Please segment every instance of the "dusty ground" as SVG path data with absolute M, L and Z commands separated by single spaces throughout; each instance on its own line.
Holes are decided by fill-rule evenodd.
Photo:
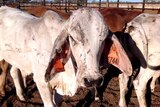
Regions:
M 61 107 L 114 107 L 118 106 L 119 94 L 119 90 L 118 79 L 117 77 L 119 73 L 115 68 L 113 69 L 112 67 L 112 71 L 110 70 L 108 70 L 108 72 L 105 76 L 105 85 L 99 89 L 100 95 L 103 97 L 99 98 L 102 100 L 94 101 L 92 95 L 90 91 L 86 89 L 80 88 L 75 96 L 71 97 L 69 97 L 65 96 L 62 104 Z M 28 76 L 27 81 L 27 87 L 25 91 L 26 99 L 28 101 L 24 102 L 21 102 L 16 95 L 14 84 L 12 79 L 9 73 L 8 73 L 5 86 L 6 96 L 4 97 L 0 97 L 0 107 L 43 107 L 43 104 L 38 91 L 34 82 L 32 78 L 32 75 Z M 159 81 L 157 81 L 156 90 L 155 88 L 155 92 L 153 95 L 148 89 L 147 96 L 147 103 L 153 107 L 160 107 L 160 88 Z M 138 107 L 138 104 L 136 96 L 133 88 L 131 84 L 130 85 L 130 91 L 126 97 L 128 104 L 129 107 Z M 132 76 L 131 81 L 133 77 L 134 76 Z

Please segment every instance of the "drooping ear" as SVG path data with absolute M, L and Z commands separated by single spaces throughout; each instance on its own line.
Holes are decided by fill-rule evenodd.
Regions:
M 124 73 L 128 75 L 129 77 L 132 73 L 132 66 L 130 61 L 126 53 L 120 43 L 116 36 L 112 34 L 109 38 L 107 38 L 105 45 L 105 46 L 104 50 L 105 48 L 106 57 L 109 63 L 113 65 L 123 72 Z
M 68 40 L 67 39 L 67 33 L 64 29 L 58 36 L 55 41 L 53 47 L 50 59 L 50 61 L 46 70 L 45 79 L 47 81 L 51 80 L 56 73 L 65 71 L 64 66 L 64 65 L 68 60 L 71 54 L 71 52 Z
M 134 23 L 136 24 L 134 25 L 127 26 L 127 28 L 126 32 L 127 30 L 126 34 L 127 32 L 130 36 L 129 40 L 128 40 L 129 42 L 129 46 L 132 48 L 130 49 L 133 54 L 139 59 L 142 67 L 145 68 L 147 67 L 147 61 L 146 63 L 148 56 L 148 39 L 147 39 L 145 31 L 142 25 L 138 23 Z M 136 33 L 130 33 L 132 32 L 138 32 Z M 136 29 L 135 27 L 136 25 Z

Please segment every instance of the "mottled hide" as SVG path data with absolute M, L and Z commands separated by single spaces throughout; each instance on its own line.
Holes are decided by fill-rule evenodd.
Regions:
M 33 78 L 37 86 L 39 91 L 45 107 L 51 107 L 56 105 L 55 99 L 52 102 L 51 93 L 48 84 L 45 80 L 51 80 L 45 77 L 47 68 L 53 65 L 54 60 L 61 52 L 62 46 L 66 42 L 70 49 L 71 53 L 66 55 L 68 58 L 59 57 L 64 64 L 66 64 L 64 68 L 65 72 L 61 72 L 55 75 L 49 83 L 56 92 L 62 95 L 74 95 L 76 91 L 79 86 L 89 87 L 96 86 L 100 86 L 103 82 L 103 78 L 99 71 L 99 60 L 103 46 L 104 40 L 106 39 L 108 32 L 102 17 L 98 11 L 93 9 L 87 8 L 83 8 L 73 12 L 70 18 L 66 21 L 61 18 L 58 14 L 52 11 L 47 11 L 43 16 L 39 18 L 17 9 L 11 8 L 5 6 L 0 8 L 0 60 L 5 60 L 10 63 L 12 67 L 10 72 L 15 84 L 17 94 L 21 100 L 24 100 L 23 91 L 20 85 L 19 80 L 18 74 L 19 74 L 18 68 L 20 69 L 22 76 L 24 80 L 24 84 L 26 87 L 25 80 L 27 75 L 33 73 Z M 52 68 L 49 70 L 53 70 Z
M 150 78 L 153 77 L 153 81 L 151 84 L 151 88 L 153 92 L 154 90 L 156 77 L 157 78 L 159 77 L 160 69 L 160 46 L 159 48 L 160 42 L 160 30 L 160 15 L 158 14 L 150 14 L 144 13 L 142 14 L 141 14 L 135 18 L 130 22 L 127 25 L 125 32 L 130 34 L 131 40 L 131 49 L 133 54 L 135 54 L 140 61 L 141 65 L 140 72 L 137 77 L 134 81 L 134 85 L 139 103 L 140 105 L 140 107 L 146 107 L 145 95 L 146 91 L 146 85 Z
M 48 87 L 48 83 L 46 82 L 44 77 L 46 68 L 48 64 L 53 45 L 53 41 L 55 40 L 57 36 L 61 29 L 57 27 L 61 26 L 64 22 L 63 19 L 56 13 L 51 11 L 47 11 L 44 15 L 44 16 L 39 18 L 31 15 L 25 12 L 16 9 L 5 6 L 0 8 L 0 60 L 4 59 L 12 65 L 11 71 L 11 75 L 13 78 L 16 88 L 16 92 L 19 97 L 21 100 L 25 100 L 23 96 L 23 91 L 20 85 L 18 75 L 18 67 L 21 71 L 22 76 L 24 79 L 28 75 L 32 73 L 34 74 L 34 81 L 35 81 L 39 91 L 42 99 L 44 103 L 44 106 L 48 107 L 51 106 L 55 106 L 52 102 L 51 93 Z
M 56 40 L 55 43 L 52 53 L 52 55 L 50 65 L 54 58 L 57 54 L 56 50 L 60 50 L 66 40 L 68 39 L 72 53 L 77 64 L 77 75 L 84 78 L 84 80 L 77 78 L 77 81 L 83 85 L 84 83 L 88 83 L 85 85 L 91 85 L 90 82 L 92 83 L 96 78 L 98 79 L 99 77 L 99 80 L 101 76 L 98 74 L 100 76 L 96 76 L 99 71 L 99 61 L 101 53 L 100 49 L 101 50 L 102 50 L 104 41 L 106 38 L 108 31 L 108 30 L 106 27 L 102 17 L 99 12 L 92 9 L 87 8 L 87 9 L 82 8 L 74 12 L 73 13 L 70 17 L 67 23 L 64 27 L 61 33 Z M 89 72 L 87 73 L 89 74 L 82 73 L 85 71 Z M 86 79 L 86 75 L 88 77 L 90 77 L 90 79 Z

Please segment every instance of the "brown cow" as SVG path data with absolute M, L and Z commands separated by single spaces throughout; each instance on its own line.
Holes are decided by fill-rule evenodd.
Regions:
M 115 33 L 115 32 L 119 32 L 123 31 L 123 29 L 126 24 L 127 23 L 137 16 L 138 15 L 142 13 L 143 12 L 138 11 L 126 10 L 118 8 L 103 8 L 105 9 L 101 9 L 100 11 L 103 16 L 105 20 L 107 25 L 108 25 L 110 30 Z
M 127 44 L 129 44 L 125 42 L 128 42 L 125 40 L 127 39 L 122 36 L 123 34 L 123 30 L 124 30 L 127 23 L 131 21 L 131 20 L 143 12 L 132 10 L 126 10 L 118 8 L 103 8 L 105 9 L 101 9 L 100 11 L 103 16 L 106 23 L 111 31 L 111 32 L 115 33 L 116 37 L 117 36 L 125 50 L 128 55 L 130 60 L 131 60 L 131 62 L 135 62 L 135 58 L 127 48 L 128 47 Z M 133 66 L 134 63 L 132 63 Z
M 51 9 L 44 6 L 37 6 L 39 7 L 32 6 L 34 7 L 30 7 L 25 9 L 24 10 L 33 15 L 38 16 L 38 17 L 43 15 L 47 10 L 52 10 L 59 14 L 59 15 L 65 19 L 68 19 L 70 15 L 70 13 L 65 13 L 61 11 L 59 11 L 55 9 Z

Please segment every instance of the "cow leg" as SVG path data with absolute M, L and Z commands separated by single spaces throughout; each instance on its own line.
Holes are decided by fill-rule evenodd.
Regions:
M 53 105 L 52 98 L 52 94 L 51 93 L 47 82 L 45 82 L 45 76 L 43 75 L 35 74 L 35 72 L 33 78 L 36 84 L 42 99 L 44 104 L 44 107 L 52 107 L 56 105 Z M 45 71 L 41 71 L 39 72 L 43 72 Z
M 3 60 L 1 61 L 0 62 L 1 73 L 0 76 L 0 96 L 5 96 L 5 91 L 4 90 L 6 77 L 8 65 L 8 63 Z
M 154 72 L 154 71 L 147 68 L 146 70 L 142 68 L 141 67 L 142 71 L 141 70 L 139 75 L 138 73 L 138 77 L 133 81 L 133 86 L 134 84 L 135 91 L 137 95 L 138 101 L 140 105 L 140 107 L 147 107 L 145 96 L 146 92 L 146 87 L 147 83 L 152 76 L 153 76 Z M 141 73 L 142 72 L 144 73 Z
M 129 79 L 129 77 L 123 73 L 119 74 L 119 83 L 120 91 L 120 95 L 119 106 L 122 107 L 127 107 L 125 97 L 127 90 L 128 92 L 128 87 L 127 87 Z
M 21 101 L 25 101 L 25 99 L 23 95 L 23 93 L 24 95 L 23 90 L 21 86 L 20 79 L 21 74 L 20 76 L 20 71 L 17 69 L 19 68 L 17 68 L 13 66 L 12 65 L 10 72 L 14 82 L 16 89 L 16 93 L 19 98 Z
M 155 71 L 150 85 L 151 91 L 153 94 L 155 87 L 157 78 L 160 76 L 160 71 L 156 71 L 156 73 Z
M 5 84 L 6 72 L 2 70 L 1 72 L 0 79 L 0 96 L 5 96 L 5 91 L 4 90 Z
M 99 96 L 98 95 L 97 88 L 95 87 L 94 86 L 92 90 L 91 88 L 91 92 L 94 97 L 95 102 L 96 101 L 100 100 Z
M 42 100 L 44 104 L 44 107 L 56 107 L 56 106 L 53 102 L 52 98 L 52 94 L 50 90 L 49 83 L 45 81 L 45 77 L 46 69 L 47 69 L 45 65 L 44 67 L 45 64 L 41 63 L 45 61 L 42 59 L 45 59 L 43 55 L 41 55 L 37 56 L 36 52 L 35 55 L 34 53 L 32 57 L 31 55 L 32 62 L 33 76 L 34 83 L 35 82 L 39 92 Z
M 21 70 L 22 77 L 23 81 L 24 88 L 26 88 L 27 87 L 26 82 L 27 73 L 23 70 Z M 31 74 L 31 73 L 30 72 L 30 74 Z

